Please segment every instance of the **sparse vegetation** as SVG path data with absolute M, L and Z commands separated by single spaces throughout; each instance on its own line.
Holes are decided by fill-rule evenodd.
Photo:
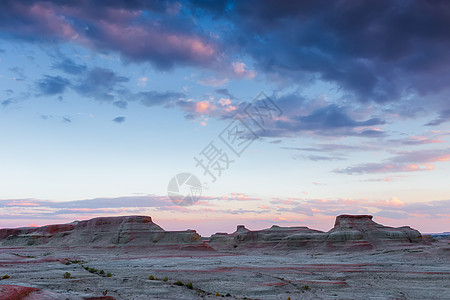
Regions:
M 73 260 L 67 259 L 65 263 L 66 265 L 75 264 L 81 264 L 85 263 L 84 261 L 80 260 Z
M 150 275 L 148 279 L 151 280 L 155 280 L 154 276 L 152 275 Z
M 309 285 L 303 285 L 301 288 L 302 291 L 306 291 L 310 290 L 310 289 Z
M 166 282 L 168 281 L 168 278 L 166 277 L 164 277 L 163 281 Z
M 6 274 L 2 276 L 1 279 L 2 280 L 10 278 L 10 276 Z
M 71 273 L 67 272 L 64 273 L 64 278 L 67 279 L 71 278 Z
M 174 285 L 183 286 L 184 285 L 183 282 L 182 282 L 179 280 L 173 283 Z
M 101 276 L 112 277 L 112 275 L 111 273 L 107 273 L 103 270 L 101 270 L 91 267 L 82 265 L 82 261 L 77 261 L 77 263 L 81 265 L 83 268 L 89 272 L 94 274 L 94 273 L 99 275 Z
M 188 282 L 185 286 L 189 289 L 193 289 L 193 285 L 192 282 Z

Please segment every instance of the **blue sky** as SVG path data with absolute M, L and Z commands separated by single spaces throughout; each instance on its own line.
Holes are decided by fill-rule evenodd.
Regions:
M 193 228 L 204 234 L 232 230 L 240 222 L 252 228 L 261 228 L 272 224 L 303 225 L 325 230 L 332 226 L 334 216 L 342 213 L 375 215 L 377 220 L 392 226 L 409 225 L 423 231 L 448 231 L 450 221 L 448 180 L 450 153 L 448 144 L 450 112 L 448 80 L 450 56 L 448 4 L 444 2 L 398 1 L 359 2 L 287 1 L 282 4 L 276 1 L 118 1 L 98 2 L 84 1 L 3 1 L 0 5 L 0 120 L 1 127 L 0 227 L 39 225 L 110 215 L 147 214 L 166 229 Z M 264 129 L 253 127 L 258 137 L 238 158 L 220 141 L 219 134 L 237 117 L 246 118 L 244 110 L 263 91 L 281 110 L 280 114 L 266 121 Z M 204 188 L 202 197 L 194 206 L 176 206 L 167 197 L 167 184 L 180 171 L 198 175 Z M 214 182 L 197 167 L 194 159 L 212 141 L 234 161 Z

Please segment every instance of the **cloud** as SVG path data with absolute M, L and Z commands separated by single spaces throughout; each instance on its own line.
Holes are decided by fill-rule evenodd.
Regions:
M 293 155 L 294 159 L 299 158 L 301 158 L 313 161 L 334 161 L 345 160 L 345 158 L 338 156 L 330 156 L 312 155 Z
M 236 29 L 230 36 L 229 42 L 242 49 L 255 60 L 257 67 L 267 73 L 278 74 L 295 82 L 313 79 L 319 79 L 331 82 L 351 93 L 360 101 L 372 100 L 381 103 L 399 100 L 406 93 L 413 92 L 424 95 L 446 89 L 450 74 L 446 66 L 450 60 L 450 54 L 446 50 L 450 45 L 450 39 L 446 29 L 450 25 L 449 4 L 445 2 L 401 1 L 375 1 L 365 2 L 343 1 L 329 5 L 328 1 L 285 1 L 282 6 L 276 1 L 254 1 L 236 2 L 232 9 L 223 14 L 223 18 L 229 19 Z
M 137 86 L 141 87 L 145 87 L 147 84 L 148 78 L 146 77 L 141 77 L 139 78 L 138 78 L 137 82 Z
M 148 107 L 162 105 L 171 105 L 177 102 L 181 99 L 185 97 L 185 94 L 177 92 L 168 91 L 164 92 L 152 91 L 145 92 L 140 92 L 132 96 L 136 99 L 143 105 Z
M 331 103 L 320 103 L 320 101 L 308 101 L 303 98 L 297 98 L 293 95 L 289 95 L 274 99 L 284 112 L 280 118 L 274 118 L 267 127 L 267 129 L 258 133 L 262 136 L 274 137 L 291 136 L 308 133 L 311 133 L 322 136 L 347 136 L 370 137 L 381 137 L 386 134 L 380 129 L 375 130 L 374 127 L 386 124 L 385 120 L 375 117 L 364 120 L 357 120 L 355 117 L 351 116 L 352 112 L 348 108 Z
M 78 1 L 31 1 L 21 2 L 5 0 L 0 5 L 0 30 L 13 37 L 32 42 L 37 41 L 52 43 L 57 42 L 68 42 L 77 43 L 92 49 L 118 52 L 126 59 L 133 61 L 146 61 L 161 69 L 171 68 L 174 64 L 187 65 L 207 65 L 214 62 L 218 49 L 215 39 L 204 33 L 189 15 L 180 10 L 180 4 L 167 1 L 157 1 L 153 3 L 142 1 L 110 1 L 104 2 Z
M 229 97 L 227 98 L 234 100 L 232 99 L 236 99 L 236 97 L 229 92 L 228 89 L 224 88 L 220 88 L 222 89 L 217 89 L 214 91 L 218 94 L 225 95 L 223 96 Z
M 228 82 L 229 79 L 227 78 L 223 78 L 207 77 L 209 78 L 205 78 L 198 80 L 198 83 L 204 85 L 216 87 L 223 85 Z
M 125 122 L 125 117 L 117 117 L 112 120 L 112 121 L 116 123 L 120 123 L 118 124 Z
M 114 105 L 122 109 L 126 109 L 128 105 L 128 102 L 127 102 L 123 100 L 119 100 L 112 103 L 114 104 Z
M 192 99 L 180 100 L 176 103 L 178 107 L 187 112 L 185 117 L 188 119 L 193 119 L 209 117 L 213 117 L 219 119 L 228 119 L 236 116 L 242 103 L 235 104 L 231 102 L 231 100 L 226 98 L 222 98 L 218 99 L 213 97 L 208 98 L 210 99 L 196 101 Z
M 62 94 L 66 89 L 66 88 L 70 86 L 70 81 L 62 77 L 58 76 L 53 76 L 45 75 L 44 78 L 38 81 L 38 88 L 40 92 L 44 95 L 53 95 Z
M 323 144 L 317 144 L 313 147 L 281 147 L 281 149 L 294 150 L 310 152 L 344 152 L 344 153 L 356 151 L 373 150 L 379 150 L 380 148 L 379 146 L 375 146 L 367 144 L 361 145 L 339 144 L 325 143 L 321 143 Z
M 242 78 L 251 79 L 255 77 L 256 76 L 256 72 L 252 70 L 247 70 L 246 68 L 246 64 L 242 62 L 233 62 L 232 64 L 232 68 L 234 73 L 238 78 Z
M 437 126 L 445 122 L 448 122 L 450 119 L 450 109 L 446 109 L 448 110 L 443 110 L 440 114 L 438 118 L 424 125 L 429 126 Z
M 117 86 L 130 80 L 127 77 L 121 76 L 117 74 L 111 70 L 103 68 L 96 67 L 88 71 L 87 75 L 81 79 L 81 82 L 73 87 L 76 91 L 82 95 L 101 101 L 110 101 L 114 100 L 114 93 L 117 93 Z
M 450 161 L 450 149 L 445 149 L 402 152 L 384 162 L 378 163 L 366 163 L 352 166 L 342 169 L 335 169 L 334 172 L 344 174 L 361 174 L 382 173 L 405 172 L 411 172 L 433 170 L 435 167 L 433 163 L 446 161 Z
M 200 81 L 206 84 L 219 85 L 224 83 L 226 77 L 253 78 L 257 72 L 271 78 L 280 78 L 298 86 L 317 80 L 331 83 L 340 89 L 349 97 L 363 102 L 372 101 L 380 103 L 395 102 L 410 96 L 421 97 L 437 94 L 449 88 L 450 73 L 446 67 L 450 61 L 450 38 L 446 29 L 450 26 L 449 4 L 444 1 L 372 1 L 366 2 L 343 1 L 330 5 L 326 0 L 310 1 L 284 1 L 282 5 L 277 1 L 218 1 L 212 2 L 195 0 L 179 2 L 165 1 L 124 1 L 120 0 L 104 1 L 21 1 L 5 0 L 0 3 L 0 30 L 4 38 L 12 38 L 35 43 L 75 43 L 96 51 L 118 53 L 127 61 L 148 62 L 158 69 L 169 69 L 176 66 L 192 66 L 211 69 L 222 75 Z M 67 61 L 59 67 L 69 73 L 83 70 Z M 250 67 L 235 57 L 244 57 L 253 63 Z M 211 32 L 211 18 L 218 25 Z M 429 123 L 438 124 L 441 118 Z
M 61 61 L 53 65 L 53 68 L 61 70 L 66 73 L 72 75 L 78 75 L 83 73 L 87 71 L 87 67 L 88 66 L 75 63 L 74 61 L 68 58 L 66 58 Z

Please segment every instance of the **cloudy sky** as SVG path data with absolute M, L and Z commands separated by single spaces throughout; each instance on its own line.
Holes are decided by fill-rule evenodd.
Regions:
M 277 224 L 286 226 L 299 225 L 325 230 L 332 227 L 336 214 L 373 214 L 376 221 L 392 226 L 410 225 L 424 232 L 450 231 L 450 99 L 450 3 L 446 1 L 165 1 L 120 0 L 102 1 L 78 0 L 58 1 L 0 1 L 0 228 L 67 222 L 101 216 L 145 214 L 166 229 L 195 229 L 205 235 L 218 231 L 232 232 L 239 223 L 255 229 Z M 188 171 L 198 177 L 203 187 L 201 199 L 193 206 L 177 206 L 166 195 L 171 177 Z

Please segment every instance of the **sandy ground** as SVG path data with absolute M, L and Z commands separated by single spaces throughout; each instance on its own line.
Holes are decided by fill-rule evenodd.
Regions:
M 11 277 L 0 281 L 0 299 L 11 299 L 13 294 L 19 295 L 20 287 L 39 288 L 23 291 L 19 299 L 87 299 L 91 297 L 101 297 L 106 289 L 108 296 L 118 299 L 218 299 L 223 297 L 230 299 L 344 299 L 450 299 L 450 246 L 448 240 L 429 246 L 421 246 L 413 249 L 379 250 L 349 253 L 308 253 L 304 252 L 252 253 L 240 254 L 209 251 L 183 251 L 127 248 L 101 248 L 93 249 L 81 248 L 21 247 L 0 247 L 0 277 L 6 274 Z M 175 281 L 192 282 L 193 288 L 175 285 Z M 83 267 L 98 269 L 93 274 Z M 64 278 L 65 271 L 70 273 L 70 278 Z M 157 280 L 148 280 L 152 274 Z M 106 274 L 98 274 L 102 269 Z M 109 271 L 113 276 L 107 277 Z

